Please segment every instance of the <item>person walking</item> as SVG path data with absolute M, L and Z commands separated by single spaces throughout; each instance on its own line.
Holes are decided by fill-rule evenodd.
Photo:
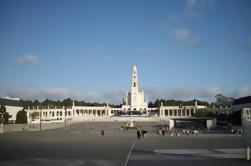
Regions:
M 162 130 L 162 136 L 166 135 L 165 134 L 165 130 L 162 128 L 161 132 Z
M 139 141 L 141 137 L 141 133 L 138 129 L 137 131 L 137 138 Z

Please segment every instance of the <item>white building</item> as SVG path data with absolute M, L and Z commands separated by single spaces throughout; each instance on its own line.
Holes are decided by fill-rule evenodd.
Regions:
M 233 103 L 231 107 L 233 111 L 233 112 L 238 111 L 240 111 L 244 108 L 251 108 L 251 96 L 245 96 L 247 97 L 243 97 L 235 100 Z
M 40 123 L 40 114 L 41 113 L 42 117 L 41 115 L 42 122 L 52 122 L 68 120 L 75 121 L 96 120 L 100 120 L 108 118 L 114 115 L 118 112 L 121 111 L 121 108 L 114 108 L 110 107 L 108 102 L 106 106 L 75 106 L 74 100 L 73 103 L 72 107 L 67 108 L 65 107 L 61 108 L 57 108 L 43 107 L 44 108 L 38 107 L 28 108 L 27 113 L 27 119 L 28 123 Z M 32 115 L 35 111 L 39 114 L 36 118 L 32 119 Z
M 126 92 L 125 97 L 125 105 L 122 105 L 122 110 L 125 111 L 141 111 L 139 112 L 147 111 L 148 109 L 148 103 L 144 96 L 144 92 L 142 90 L 140 93 L 139 88 L 139 87 L 137 71 L 136 65 L 133 65 L 132 75 L 131 86 L 131 92 Z
M 183 117 L 184 118 L 193 116 L 196 112 L 196 111 L 204 109 L 207 109 L 207 107 L 202 105 L 198 105 L 196 99 L 195 102 L 194 106 L 163 106 L 163 103 L 161 103 L 161 105 L 159 109 L 160 113 L 160 117 L 175 118 L 179 117 Z
M 7 96 L 8 97 L 4 97 L 0 98 L 0 105 L 1 105 L 5 106 L 6 110 L 6 112 L 8 112 L 10 116 L 9 121 L 9 123 L 15 123 L 16 119 L 16 116 L 17 112 L 22 110 L 24 108 L 21 106 L 20 99 L 18 98 L 11 98 Z
M 192 118 L 193 114 L 200 110 L 207 109 L 207 106 L 197 105 L 197 101 L 195 99 L 195 104 L 191 106 L 164 106 L 163 104 L 158 108 L 148 108 L 148 103 L 144 95 L 144 91 L 139 91 L 139 87 L 137 71 L 136 65 L 133 65 L 132 73 L 131 86 L 131 92 L 126 92 L 125 99 L 125 104 L 120 108 L 116 108 L 110 107 L 108 103 L 104 106 L 76 106 L 73 100 L 72 107 L 66 108 L 67 107 L 59 108 L 53 108 L 53 109 L 49 107 L 41 109 L 37 107 L 27 110 L 28 123 L 35 123 L 40 122 L 40 116 L 35 119 L 32 119 L 32 114 L 37 111 L 39 116 L 41 111 L 41 118 L 43 122 L 63 121 L 66 120 L 76 121 L 103 120 L 112 119 L 112 116 L 117 115 L 115 114 L 122 111 L 125 112 L 131 111 L 146 112 L 150 112 L 153 110 L 159 110 L 159 117 L 155 116 L 154 117 L 147 114 L 148 117 L 153 120 L 157 118 L 158 120 L 162 119 L 170 122 L 174 119 L 185 119 Z

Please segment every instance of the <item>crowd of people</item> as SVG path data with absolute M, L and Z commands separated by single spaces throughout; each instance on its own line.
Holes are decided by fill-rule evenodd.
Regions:
M 157 128 L 156 131 L 157 134 L 160 135 L 165 136 L 165 134 L 170 134 L 170 136 L 180 136 L 182 132 L 183 135 L 189 135 L 194 134 L 192 135 L 197 135 L 201 132 L 199 130 L 195 129 L 186 129 L 172 128 L 173 129 L 165 128 Z
M 171 136 L 180 136 L 181 134 L 186 135 L 197 135 L 201 132 L 199 130 L 195 129 L 184 129 L 174 128 L 170 129 L 167 127 L 158 127 L 160 128 L 156 128 L 156 133 L 161 136 L 164 136 L 168 134 Z M 137 139 L 139 140 L 144 137 L 147 132 L 146 130 L 137 130 Z
M 137 130 L 137 139 L 140 140 L 141 138 L 145 138 L 144 137 L 147 132 L 146 130 L 142 130 L 141 132 L 141 130 Z
M 240 128 L 235 129 L 231 128 L 231 134 L 242 135 L 243 131 L 243 130 L 244 129 Z

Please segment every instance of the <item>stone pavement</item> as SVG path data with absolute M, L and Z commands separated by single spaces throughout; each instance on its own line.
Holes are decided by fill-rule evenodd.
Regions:
M 193 165 L 214 165 L 214 166 L 227 164 L 228 166 L 237 165 L 250 165 L 250 163 L 243 159 L 244 154 L 243 145 L 243 138 L 239 136 L 223 134 L 206 134 L 195 136 L 192 135 L 188 136 L 172 137 L 168 135 L 164 136 L 160 136 L 153 132 L 149 132 L 141 141 L 136 140 L 136 131 L 120 131 L 119 127 L 123 124 L 119 122 L 110 123 L 104 122 L 86 122 L 68 126 L 64 128 L 30 132 L 26 131 L 22 132 L 8 132 L 0 135 L 0 166 L 17 166 L 15 165 L 25 166 L 33 165 L 46 166 L 50 165 L 57 166 L 61 165 L 78 166 L 82 165 L 101 166 L 134 166 L 143 165 L 147 166 L 154 165 L 179 165 L 186 164 L 186 166 Z M 152 123 L 140 123 L 144 128 L 151 129 L 157 122 Z M 103 137 L 100 133 L 101 128 L 105 130 L 105 134 Z

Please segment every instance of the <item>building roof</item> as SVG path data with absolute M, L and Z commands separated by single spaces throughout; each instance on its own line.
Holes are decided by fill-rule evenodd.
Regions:
M 233 104 L 231 105 L 237 105 L 251 103 L 251 96 L 248 96 L 244 97 L 234 100 Z
M 20 101 L 21 100 L 15 100 L 4 98 L 0 98 L 0 105 L 9 106 L 23 107 L 22 106 L 22 105 Z

